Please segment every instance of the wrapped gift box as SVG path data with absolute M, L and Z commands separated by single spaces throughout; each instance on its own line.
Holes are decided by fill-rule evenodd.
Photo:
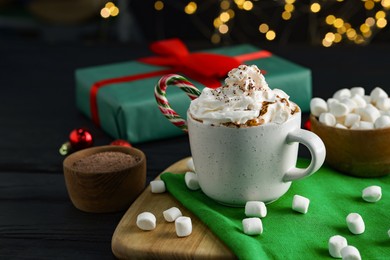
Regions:
M 215 80 L 215 74 L 211 80 L 203 80 L 211 75 L 202 75 L 194 68 L 190 68 L 194 64 L 204 64 L 204 68 L 209 68 L 214 64 L 213 57 L 206 56 L 204 60 L 197 58 L 197 54 L 214 54 L 232 58 L 239 64 L 257 65 L 263 72 L 270 87 L 282 89 L 289 95 L 291 100 L 297 103 L 304 112 L 308 112 L 310 100 L 312 96 L 311 79 L 311 73 L 310 69 L 300 66 L 263 50 L 257 48 L 251 45 L 238 45 L 229 47 L 217 48 L 191 54 L 187 52 L 184 59 L 175 56 L 167 58 L 163 51 L 156 50 L 160 55 L 162 51 L 164 56 L 134 61 L 130 61 L 113 64 L 78 69 L 75 73 L 76 85 L 76 103 L 79 110 L 91 119 L 113 138 L 127 140 L 132 143 L 136 143 L 171 137 L 184 134 L 181 130 L 170 123 L 159 110 L 154 97 L 154 88 L 159 79 L 165 74 L 173 73 L 185 76 L 196 86 L 202 90 L 205 84 L 209 87 L 215 87 L 215 81 L 219 84 L 225 79 L 226 73 Z M 184 117 L 191 101 L 179 88 L 172 87 L 167 89 L 167 95 L 173 109 Z M 191 56 L 187 67 L 172 63 L 180 63 L 189 55 Z M 185 46 L 178 40 L 174 41 L 186 52 Z M 227 62 L 222 59 L 218 64 L 222 66 Z M 164 46 L 171 46 L 172 42 L 166 41 Z M 173 48 L 173 52 L 181 48 Z

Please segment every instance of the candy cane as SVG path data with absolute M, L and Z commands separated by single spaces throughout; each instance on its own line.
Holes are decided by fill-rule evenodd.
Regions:
M 159 108 L 163 115 L 172 123 L 187 133 L 187 125 L 185 120 L 172 109 L 170 105 L 166 96 L 166 90 L 169 85 L 173 85 L 178 87 L 182 90 L 189 96 L 191 100 L 195 99 L 199 96 L 201 92 L 190 82 L 184 77 L 179 75 L 173 74 L 169 74 L 164 76 L 160 79 L 155 87 L 155 97 Z

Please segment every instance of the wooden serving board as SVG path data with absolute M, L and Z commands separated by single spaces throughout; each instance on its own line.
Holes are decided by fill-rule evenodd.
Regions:
M 236 258 L 234 254 L 195 216 L 190 212 L 167 192 L 157 194 L 150 191 L 150 184 L 141 194 L 130 207 L 124 215 L 118 225 L 113 235 L 111 244 L 113 253 L 117 258 L 124 259 L 135 259 L 139 258 L 158 259 L 232 259 Z M 193 230 L 190 236 L 182 238 L 177 237 L 175 230 L 175 224 L 166 222 L 161 212 L 173 206 L 178 207 L 182 212 L 184 216 L 189 216 L 192 220 Z M 151 231 L 143 231 L 136 226 L 137 215 L 145 211 L 151 212 L 156 216 L 157 224 L 155 229 Z M 164 172 L 181 173 L 188 171 L 186 163 L 189 158 L 185 158 L 168 167 Z

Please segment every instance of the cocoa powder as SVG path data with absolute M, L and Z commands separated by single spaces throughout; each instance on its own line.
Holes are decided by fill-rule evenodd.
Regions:
M 73 163 L 73 170 L 86 173 L 105 173 L 119 171 L 123 170 L 134 165 L 139 162 L 141 158 L 137 156 L 124 153 L 120 152 L 106 151 L 108 152 L 102 152 L 90 155 L 85 157 L 78 160 Z

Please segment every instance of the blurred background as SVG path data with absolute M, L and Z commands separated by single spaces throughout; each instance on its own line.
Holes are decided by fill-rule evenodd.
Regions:
M 173 37 L 178 37 L 184 40 L 204 42 L 217 46 L 244 43 L 282 45 L 301 43 L 330 48 L 339 45 L 359 45 L 363 46 L 373 43 L 388 43 L 390 39 L 389 25 L 387 21 L 390 9 L 390 0 L 262 0 L 153 0 L 132 1 L 128 0 L 109 1 L 105 0 L 0 0 L 0 41 L 6 39 L 38 40 L 50 43 L 60 42 L 99 43 L 140 43 Z

